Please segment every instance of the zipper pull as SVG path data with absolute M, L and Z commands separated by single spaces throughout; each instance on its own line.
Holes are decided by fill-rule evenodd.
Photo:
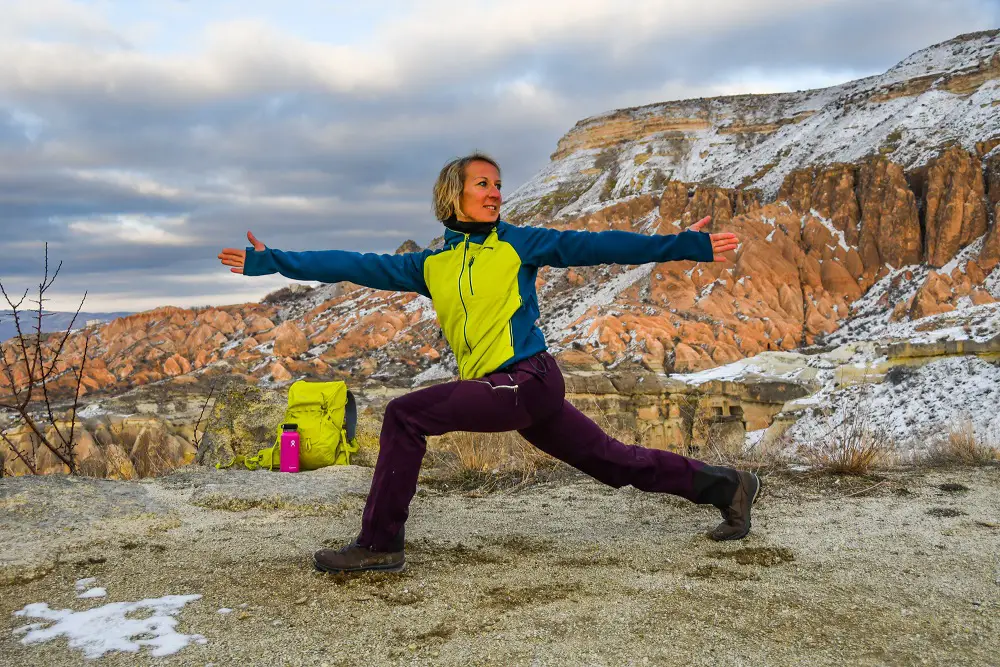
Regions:
M 472 267 L 475 257 L 471 258 L 470 259 L 468 265 L 469 268 L 473 268 Z

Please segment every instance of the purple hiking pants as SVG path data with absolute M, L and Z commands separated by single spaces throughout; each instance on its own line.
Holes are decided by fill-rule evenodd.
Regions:
M 357 542 L 378 551 L 401 549 L 403 528 L 417 484 L 418 474 L 426 448 L 426 436 L 436 436 L 455 431 L 480 432 L 518 431 L 529 443 L 604 483 L 617 488 L 628 485 L 644 491 L 671 493 L 695 502 L 726 506 L 732 498 L 738 485 L 734 470 L 709 465 L 668 451 L 625 445 L 606 434 L 597 424 L 564 399 L 564 380 L 552 355 L 543 352 L 482 378 L 439 384 L 393 399 L 387 406 L 380 436 L 380 451 Z

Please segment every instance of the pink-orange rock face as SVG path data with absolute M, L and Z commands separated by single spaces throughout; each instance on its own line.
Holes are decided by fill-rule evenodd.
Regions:
M 946 275 L 932 271 L 915 295 L 910 313 L 911 319 L 917 319 L 953 310 L 954 306 L 949 303 L 952 293 L 952 286 L 950 278 Z
M 681 220 L 688 206 L 688 185 L 677 181 L 669 181 L 661 195 L 659 206 L 659 211 L 661 222 L 661 229 L 658 233 L 671 233 L 664 228 L 675 221 Z
M 284 382 L 292 379 L 292 375 L 284 365 L 278 362 L 274 362 L 269 368 L 269 372 L 274 380 L 280 382 Z
M 298 326 L 293 322 L 285 321 L 274 330 L 274 354 L 280 356 L 295 357 L 305 352 L 309 349 L 309 341 Z
M 848 244 L 857 247 L 859 239 L 860 210 L 855 190 L 855 173 L 857 168 L 853 165 L 837 164 L 827 166 L 793 171 L 786 178 L 779 193 L 779 200 L 787 200 L 793 209 L 805 213 L 814 210 L 820 215 L 830 220 L 836 229 L 842 231 Z
M 867 274 L 873 277 L 881 266 L 888 264 L 895 268 L 921 263 L 922 237 L 915 198 L 900 167 L 882 158 L 867 161 L 859 170 L 860 192 L 861 226 L 859 253 Z
M 252 335 L 273 329 L 275 325 L 270 319 L 257 314 L 250 314 L 243 319 L 245 333 Z
M 163 366 L 164 373 L 170 376 L 175 376 L 190 372 L 191 366 L 190 362 L 185 358 L 177 354 L 176 354 L 167 359 Z
M 933 267 L 941 267 L 954 257 L 957 252 L 987 231 L 987 217 L 984 186 L 980 160 L 976 157 L 956 147 L 948 150 L 928 165 L 926 179 L 925 222 L 927 234 L 925 259 Z

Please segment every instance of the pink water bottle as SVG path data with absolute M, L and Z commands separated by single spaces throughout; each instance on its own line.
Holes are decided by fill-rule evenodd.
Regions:
M 300 437 L 297 431 L 297 424 L 287 423 L 282 425 L 283 430 L 280 440 L 280 461 L 279 470 L 283 472 L 299 472 L 299 453 Z

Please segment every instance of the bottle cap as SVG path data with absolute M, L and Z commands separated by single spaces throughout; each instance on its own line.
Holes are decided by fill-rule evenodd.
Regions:
M 297 430 L 297 424 L 293 423 L 285 423 L 282 427 L 284 431 L 292 431 Z

